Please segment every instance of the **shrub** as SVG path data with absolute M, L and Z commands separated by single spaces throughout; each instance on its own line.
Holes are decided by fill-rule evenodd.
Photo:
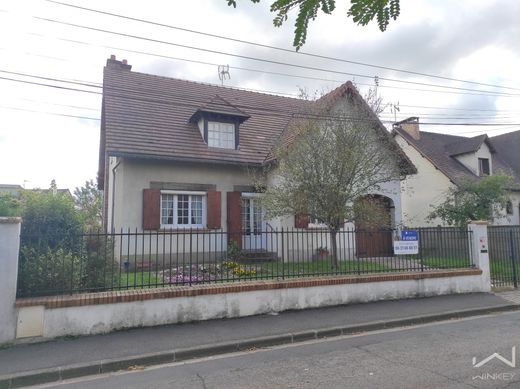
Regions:
M 18 296 L 50 295 L 73 290 L 79 285 L 79 269 L 80 259 L 71 252 L 62 249 L 52 250 L 48 247 L 46 251 L 38 251 L 34 248 L 28 247 L 22 247 L 21 250 L 18 283 Z

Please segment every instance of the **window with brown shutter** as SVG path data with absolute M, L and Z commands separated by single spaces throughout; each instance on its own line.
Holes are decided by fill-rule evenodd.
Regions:
M 309 216 L 304 214 L 299 213 L 295 215 L 295 228 L 308 228 L 309 222 Z
M 221 192 L 215 191 L 207 191 L 207 228 L 212 229 L 221 229 Z
M 240 249 L 242 246 L 242 205 L 241 192 L 227 192 L 227 224 L 229 235 L 229 241 L 235 241 Z
M 161 203 L 161 193 L 160 189 L 143 189 L 143 230 L 158 230 L 160 227 L 160 219 L 161 215 L 160 211 Z

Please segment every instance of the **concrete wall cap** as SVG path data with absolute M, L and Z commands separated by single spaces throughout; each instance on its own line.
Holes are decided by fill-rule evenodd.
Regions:
M 19 217 L 0 217 L 0 224 L 18 224 L 22 222 L 22 219 Z
M 471 224 L 478 225 L 487 225 L 490 223 L 486 220 L 477 220 L 475 221 L 471 221 L 469 222 L 470 226 Z

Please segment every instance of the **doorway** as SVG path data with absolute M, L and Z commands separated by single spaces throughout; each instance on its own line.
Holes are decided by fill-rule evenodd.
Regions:
M 361 197 L 357 202 L 355 223 L 356 227 L 356 252 L 359 257 L 370 257 L 393 256 L 393 243 L 392 234 L 393 216 L 394 208 L 392 199 L 385 196 L 373 194 Z
M 265 250 L 267 246 L 266 227 L 266 223 L 264 219 L 264 212 L 261 205 L 260 200 L 257 194 L 250 194 L 242 193 L 242 214 L 243 242 L 242 247 L 246 250 Z

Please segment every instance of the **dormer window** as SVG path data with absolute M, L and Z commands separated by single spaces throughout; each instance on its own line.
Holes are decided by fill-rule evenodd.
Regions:
M 490 175 L 490 166 L 489 159 L 487 158 L 479 158 L 478 160 L 479 172 L 479 176 L 486 176 Z
M 239 148 L 240 125 L 250 117 L 248 115 L 219 96 L 216 95 L 203 106 L 198 109 L 190 118 L 190 122 L 197 124 L 204 142 L 210 147 L 235 150 Z
M 208 129 L 207 134 L 207 143 L 209 147 L 225 148 L 230 149 L 235 149 L 236 144 L 235 139 L 235 123 L 229 123 L 212 121 L 208 121 L 207 126 Z

